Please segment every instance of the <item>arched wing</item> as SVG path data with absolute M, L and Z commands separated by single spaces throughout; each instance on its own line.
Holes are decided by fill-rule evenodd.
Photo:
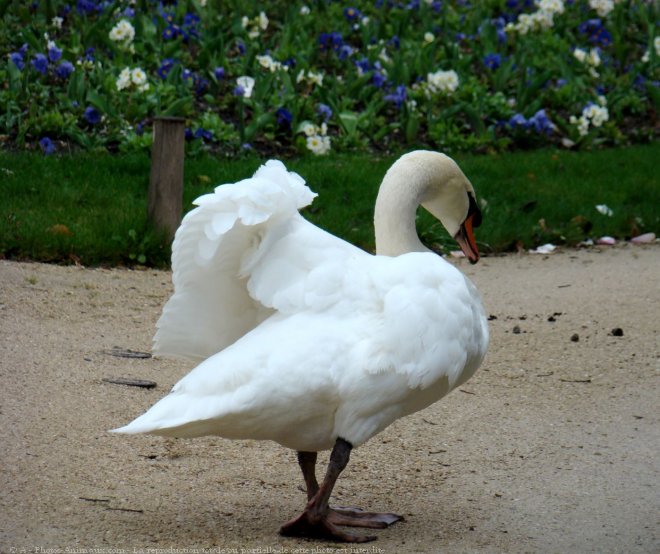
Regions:
M 298 210 L 310 204 L 315 196 L 299 175 L 288 171 L 280 161 L 269 161 L 257 171 L 253 177 L 236 183 L 217 187 L 213 193 L 202 196 L 195 201 L 198 207 L 187 214 L 175 236 L 172 258 L 174 293 L 164 307 L 153 342 L 154 355 L 181 357 L 196 361 L 202 360 L 230 345 L 273 313 L 273 309 L 265 305 L 249 292 L 247 286 L 251 271 L 244 268 L 245 261 L 252 258 L 264 241 L 272 241 L 274 236 L 283 241 L 294 226 L 298 233 L 303 226 L 323 232 L 299 216 Z M 270 260 L 277 269 L 270 274 L 284 280 L 295 279 L 295 272 L 305 271 L 296 261 L 295 245 L 289 241 L 288 259 Z M 253 261 L 250 269 L 260 266 Z

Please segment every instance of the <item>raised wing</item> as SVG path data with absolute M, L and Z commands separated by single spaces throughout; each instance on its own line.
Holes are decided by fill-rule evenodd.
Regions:
M 248 291 L 247 284 L 253 270 L 260 268 L 265 278 L 290 283 L 306 272 L 305 263 L 311 263 L 309 256 L 301 255 L 302 247 L 287 238 L 292 232 L 304 238 L 306 228 L 308 233 L 324 235 L 326 239 L 348 245 L 317 228 L 299 215 L 298 210 L 310 204 L 315 196 L 299 175 L 288 171 L 280 161 L 269 161 L 257 171 L 253 177 L 236 183 L 217 187 L 213 193 L 202 196 L 195 201 L 198 207 L 187 214 L 175 236 L 172 258 L 174 293 L 164 307 L 153 343 L 153 350 L 155 355 L 181 357 L 196 361 L 205 359 L 234 342 L 273 313 L 272 304 L 264 304 Z M 287 247 L 279 247 L 280 256 L 267 256 L 262 244 L 272 244 L 283 240 Z M 263 270 L 263 261 L 273 264 L 270 269 Z

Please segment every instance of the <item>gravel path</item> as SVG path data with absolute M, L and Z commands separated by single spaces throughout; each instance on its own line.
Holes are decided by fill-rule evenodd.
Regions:
M 114 347 L 148 352 L 158 312 L 171 291 L 169 272 L 91 269 L 0 261 L 0 466 L 0 553 L 160 552 L 349 553 L 571 552 L 626 553 L 660 551 L 658 516 L 660 512 L 658 374 L 660 367 L 660 245 L 562 252 L 548 256 L 525 255 L 485 258 L 475 267 L 458 261 L 482 292 L 491 321 L 491 349 L 482 370 L 458 391 L 426 410 L 398 422 L 357 450 L 336 488 L 336 504 L 402 512 L 407 520 L 379 533 L 379 541 L 358 547 L 284 539 L 277 534 L 278 526 L 301 511 L 305 500 L 294 454 L 275 444 L 207 438 L 192 441 L 110 435 L 106 430 L 128 422 L 158 400 L 190 368 L 172 361 L 117 357 L 107 353 Z M 103 382 L 116 376 L 155 380 L 157 388 L 146 389 Z

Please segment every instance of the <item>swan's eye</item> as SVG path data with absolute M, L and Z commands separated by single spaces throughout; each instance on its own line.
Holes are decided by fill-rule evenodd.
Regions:
M 472 193 L 468 193 L 469 199 L 469 207 L 467 217 L 472 216 L 472 227 L 474 228 L 479 227 L 482 221 L 482 215 L 480 210 Z

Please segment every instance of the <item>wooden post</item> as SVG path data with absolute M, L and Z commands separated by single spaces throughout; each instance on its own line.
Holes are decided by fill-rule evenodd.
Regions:
M 184 145 L 185 137 L 185 119 L 176 117 L 158 117 L 154 119 L 150 180 L 148 195 L 148 218 L 156 228 L 164 230 L 172 239 L 181 221 L 183 196 Z

